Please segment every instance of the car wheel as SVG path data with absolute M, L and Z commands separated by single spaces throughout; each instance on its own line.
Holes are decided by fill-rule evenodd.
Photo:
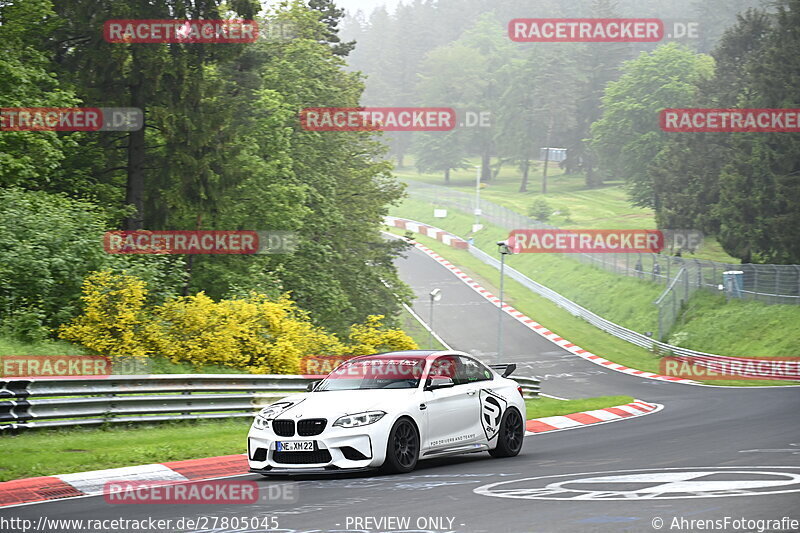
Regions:
M 405 473 L 414 470 L 418 461 L 420 446 L 420 442 L 419 435 L 415 426 L 408 418 L 400 418 L 393 426 L 389 434 L 387 447 L 386 458 L 383 466 L 383 470 L 388 473 Z
M 492 457 L 500 458 L 503 457 L 512 457 L 518 455 L 522 447 L 525 429 L 523 419 L 519 412 L 514 408 L 508 408 L 503 416 L 498 436 L 498 442 L 496 447 L 489 451 Z

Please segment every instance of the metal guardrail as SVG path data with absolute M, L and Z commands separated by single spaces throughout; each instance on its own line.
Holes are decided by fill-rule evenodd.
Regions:
M 539 396 L 540 388 L 540 382 L 538 379 L 530 377 L 524 377 L 511 375 L 509 378 L 517 382 L 521 387 L 524 398 L 529 399 L 536 398 Z
M 0 433 L 18 429 L 136 422 L 205 419 L 253 416 L 254 411 L 286 393 L 303 392 L 312 380 L 301 376 L 281 375 L 197 374 L 166 374 L 162 375 L 116 375 L 100 378 L 10 380 L 0 380 Z
M 289 393 L 305 392 L 308 384 L 315 379 L 291 375 L 197 374 L 117 375 L 99 378 L 8 380 L 0 380 L 0 434 L 34 428 L 96 425 L 120 423 L 251 417 L 262 407 Z M 520 383 L 526 398 L 537 397 L 539 389 L 539 381 L 533 378 L 512 377 Z

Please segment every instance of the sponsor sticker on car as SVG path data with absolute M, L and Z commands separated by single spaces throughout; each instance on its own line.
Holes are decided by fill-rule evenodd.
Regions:
M 507 401 L 502 397 L 488 390 L 480 390 L 481 412 L 481 422 L 488 440 L 492 440 L 499 432 L 502 416 L 507 406 Z

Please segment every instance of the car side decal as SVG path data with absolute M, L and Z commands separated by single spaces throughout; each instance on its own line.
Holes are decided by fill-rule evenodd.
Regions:
M 479 394 L 481 406 L 481 424 L 489 441 L 496 437 L 499 432 L 499 428 L 502 416 L 507 406 L 507 401 L 502 397 L 488 390 L 482 389 Z

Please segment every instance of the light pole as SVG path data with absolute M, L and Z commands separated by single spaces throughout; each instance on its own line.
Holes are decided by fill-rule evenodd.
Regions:
M 475 221 L 473 227 L 473 233 L 475 233 L 481 229 L 480 220 L 481 211 L 480 206 L 480 179 L 481 167 L 476 165 L 476 170 L 475 203 L 474 213 L 475 217 Z
M 496 362 L 499 363 L 499 360 L 502 355 L 503 345 L 503 309 L 504 287 L 504 272 L 505 256 L 514 253 L 507 241 L 498 241 L 497 243 L 499 252 L 501 256 L 500 283 L 500 289 L 499 300 L 500 298 L 498 321 L 498 328 L 497 357 Z
M 429 325 L 429 336 L 428 343 L 429 349 L 433 349 L 433 318 L 434 302 L 439 301 L 442 296 L 440 288 L 435 288 L 429 293 L 430 299 Z

